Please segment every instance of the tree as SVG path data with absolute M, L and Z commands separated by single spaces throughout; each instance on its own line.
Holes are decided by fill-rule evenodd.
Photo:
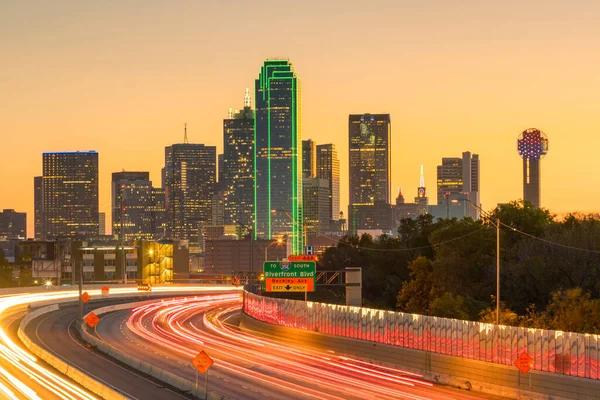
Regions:
M 551 329 L 573 332 L 590 333 L 600 333 L 600 299 L 591 299 L 590 292 L 583 292 L 581 288 L 574 288 L 562 291 L 558 291 L 552 294 L 552 300 L 546 309 L 545 316 Z
M 464 299 L 462 296 L 453 297 L 451 293 L 445 292 L 442 296 L 435 299 L 431 302 L 429 309 L 430 309 L 430 315 L 446 318 L 460 319 L 464 320 L 468 319 L 468 311 L 465 304 Z
M 409 266 L 411 280 L 404 282 L 397 298 L 397 306 L 400 311 L 421 314 L 426 314 L 429 310 L 429 306 L 432 301 L 443 293 L 439 288 L 435 286 L 433 279 L 433 262 L 429 259 L 425 257 L 419 257 L 411 262 Z

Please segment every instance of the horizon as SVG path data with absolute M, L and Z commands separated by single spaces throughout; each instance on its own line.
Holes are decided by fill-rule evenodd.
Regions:
M 28 213 L 28 236 L 33 236 L 33 177 L 41 175 L 42 152 L 95 149 L 99 154 L 99 209 L 106 214 L 107 233 L 111 230 L 110 175 L 120 171 L 148 171 L 155 187 L 160 185 L 160 169 L 164 164 L 164 148 L 183 139 L 183 124 L 187 122 L 190 142 L 215 146 L 222 153 L 222 123 L 230 108 L 243 109 L 245 88 L 252 88 L 263 60 L 274 54 L 286 54 L 302 83 L 302 140 L 312 139 L 318 144 L 334 143 L 340 160 L 340 207 L 347 217 L 348 191 L 347 116 L 354 113 L 390 113 L 392 122 L 392 189 L 401 186 L 408 203 L 412 201 L 419 183 L 419 166 L 423 163 L 430 202 L 435 204 L 436 168 L 444 157 L 458 157 L 466 150 L 481 157 L 481 202 L 484 210 L 522 197 L 522 161 L 515 146 L 518 135 L 527 128 L 539 128 L 549 136 L 549 154 L 541 161 L 541 205 L 556 214 L 598 212 L 600 179 L 596 173 L 596 133 L 600 128 L 596 114 L 600 104 L 599 54 L 589 51 L 600 38 L 600 28 L 592 17 L 600 12 L 600 4 L 581 5 L 576 9 L 568 4 L 536 1 L 509 7 L 471 2 L 461 8 L 438 1 L 407 5 L 382 0 L 365 9 L 356 1 L 321 4 L 313 0 L 298 4 L 293 16 L 275 2 L 265 0 L 229 9 L 226 4 L 168 6 L 155 1 L 122 4 L 117 7 L 100 4 L 37 4 L 30 8 L 27 1 L 4 5 L 0 21 L 0 43 L 6 50 L 6 80 L 0 81 L 3 143 L 0 150 L 0 208 Z

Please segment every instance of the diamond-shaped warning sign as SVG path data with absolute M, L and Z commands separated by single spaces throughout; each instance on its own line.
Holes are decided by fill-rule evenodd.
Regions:
M 208 354 L 203 351 L 201 351 L 192 361 L 192 363 L 197 370 L 201 373 L 203 374 L 211 367 L 214 362 L 213 361 L 208 355 Z
M 515 360 L 514 364 L 522 373 L 527 374 L 530 369 L 532 369 L 534 365 L 534 361 L 528 354 L 524 352 Z
M 83 303 L 87 303 L 91 298 L 91 296 L 86 292 L 85 291 L 82 295 L 82 299 Z
M 92 312 L 84 319 L 89 326 L 93 328 L 95 326 L 100 322 L 100 318 L 97 316 Z

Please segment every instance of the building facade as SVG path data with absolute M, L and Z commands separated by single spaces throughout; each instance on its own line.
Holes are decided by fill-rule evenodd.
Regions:
M 478 155 L 467 152 L 463 152 L 461 158 L 442 158 L 442 164 L 437 167 L 437 202 L 438 206 L 445 206 L 447 210 L 452 208 L 450 204 L 446 204 L 453 200 L 460 201 L 464 199 L 471 201 L 475 205 L 480 206 L 480 164 Z M 480 211 L 475 207 L 467 204 L 469 207 L 454 207 L 455 211 L 463 209 L 466 210 L 464 217 L 470 217 L 474 219 L 479 219 L 480 215 Z
M 316 175 L 316 145 L 314 141 L 310 139 L 302 141 L 302 158 L 303 178 L 314 178 Z
M 330 186 L 328 180 L 316 178 L 307 178 L 305 177 L 303 181 L 304 220 L 305 236 L 317 236 L 324 232 L 328 231 L 330 226 L 330 207 L 329 190 Z
M 41 216 L 42 240 L 51 240 L 58 237 L 73 237 L 77 235 L 97 235 L 99 219 L 98 214 L 98 153 L 93 151 L 85 152 L 67 152 L 43 153 L 42 198 Z
M 9 238 L 20 238 L 27 239 L 27 222 L 26 213 L 22 212 L 17 212 L 13 209 L 4 209 L 0 214 L 0 237 Z
M 249 227 L 253 226 L 254 201 L 254 113 L 251 107 L 249 93 L 247 89 L 243 110 L 231 113 L 230 118 L 223 120 L 223 135 L 224 157 L 223 167 L 224 213 L 224 224 L 241 224 Z
M 328 199 L 329 197 L 329 221 L 338 221 L 341 210 L 340 209 L 340 165 L 336 149 L 334 144 L 323 144 L 316 147 L 316 177 L 322 179 L 326 179 L 329 184 Z
M 255 215 L 255 237 L 265 239 L 287 236 L 291 239 L 291 251 L 296 255 L 304 252 L 303 233 L 302 165 L 301 120 L 301 105 L 300 82 L 291 63 L 286 60 L 265 60 L 255 84 L 255 150 L 254 154 L 255 164 L 254 197 Z
M 43 176 L 38 176 L 34 178 L 34 238 L 40 241 L 44 231 L 43 226 Z
M 389 114 L 359 114 L 361 115 L 349 115 L 349 230 L 355 233 L 359 225 L 355 211 L 359 210 L 361 206 L 373 205 L 377 202 L 382 202 L 389 205 L 391 188 L 391 160 L 390 156 L 391 140 L 391 119 Z
M 191 245 L 198 245 L 199 235 L 199 227 L 201 223 L 210 223 L 212 216 L 212 208 L 211 204 L 216 181 L 217 157 L 215 146 L 206 146 L 202 144 L 195 144 L 183 143 L 165 147 L 165 203 L 167 226 L 167 238 L 177 240 L 188 240 Z

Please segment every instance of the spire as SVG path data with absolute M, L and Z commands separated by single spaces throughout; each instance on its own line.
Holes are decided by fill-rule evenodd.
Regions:
M 187 123 L 184 123 L 184 144 L 189 144 L 187 133 Z
M 245 92 L 244 105 L 245 109 L 246 107 L 250 108 L 251 106 L 251 100 L 249 88 L 246 88 Z
M 400 185 L 398 188 L 398 197 L 402 196 L 402 191 Z
M 421 165 L 420 168 L 420 187 L 425 187 L 424 180 L 424 172 L 423 165 Z

